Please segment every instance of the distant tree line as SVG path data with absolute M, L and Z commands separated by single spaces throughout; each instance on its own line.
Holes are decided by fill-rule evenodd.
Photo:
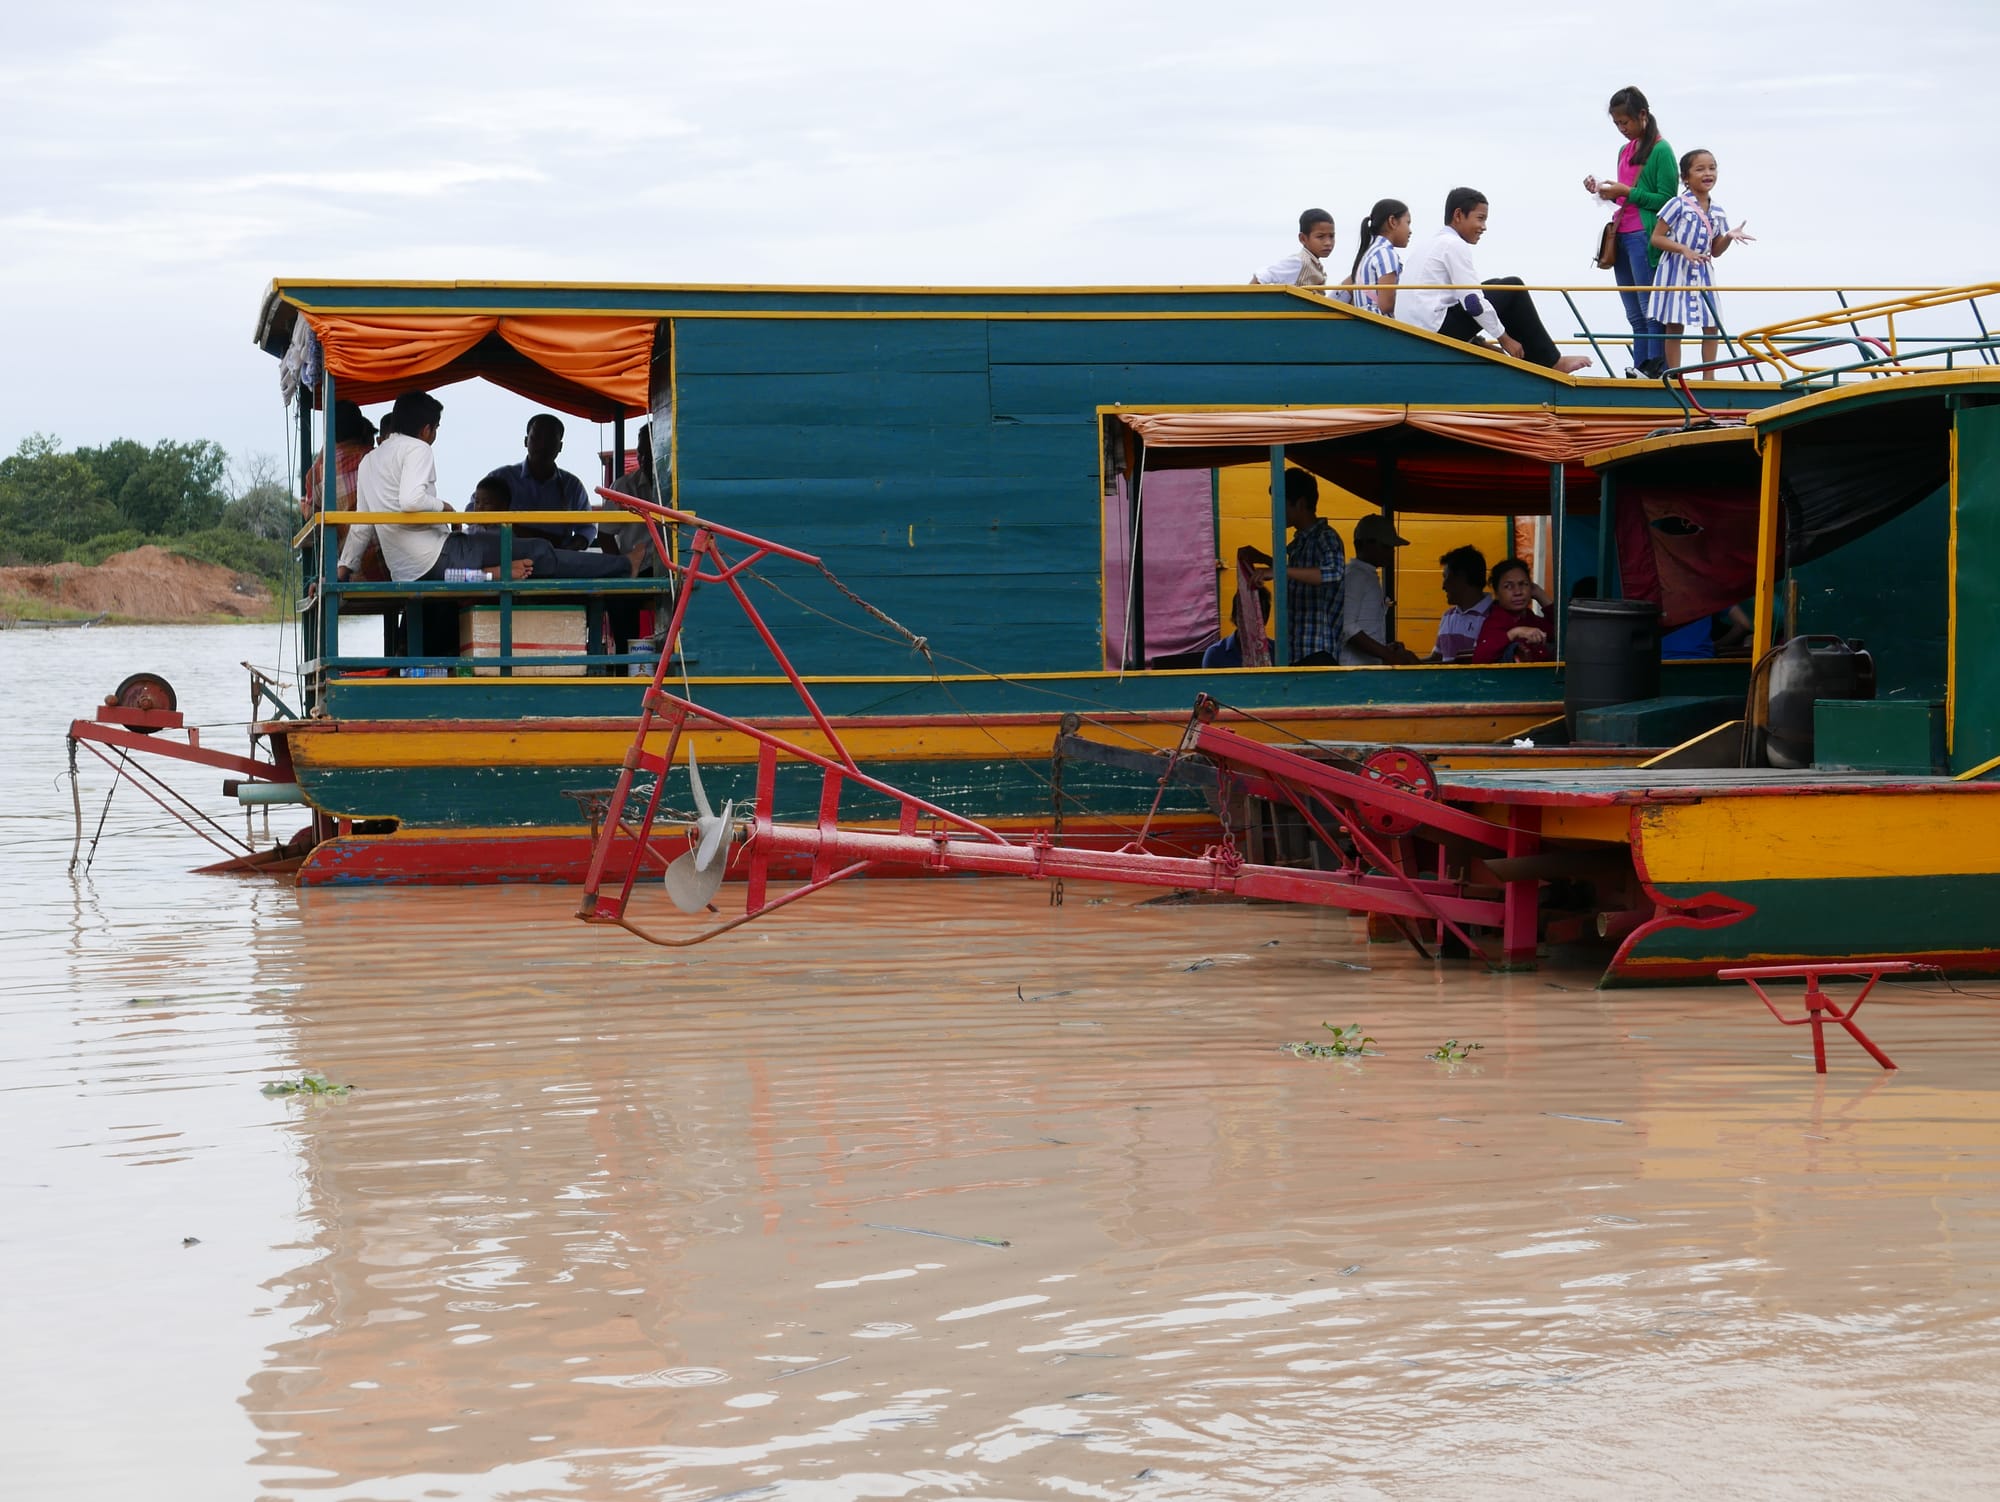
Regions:
M 291 574 L 290 543 L 299 515 L 290 484 L 271 455 L 255 453 L 234 467 L 223 448 L 211 441 L 142 443 L 121 437 L 100 447 L 65 449 L 56 437 L 31 433 L 0 465 L 0 566 L 65 562 L 97 564 L 110 555 L 151 543 L 180 554 L 260 576 L 276 587 Z

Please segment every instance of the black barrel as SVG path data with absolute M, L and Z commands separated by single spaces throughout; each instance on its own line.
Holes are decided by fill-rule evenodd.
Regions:
M 1661 683 L 1659 605 L 1641 600 L 1577 599 L 1570 601 L 1563 650 L 1565 669 L 1565 709 L 1570 736 L 1575 739 L 1579 712 L 1658 697 Z

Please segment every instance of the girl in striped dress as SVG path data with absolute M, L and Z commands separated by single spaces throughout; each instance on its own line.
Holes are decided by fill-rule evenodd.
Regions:
M 1678 163 L 1685 190 L 1660 209 L 1649 243 L 1662 253 L 1654 277 L 1647 315 L 1664 326 L 1666 367 L 1673 368 L 1681 363 L 1681 334 L 1688 325 L 1700 325 L 1704 334 L 1702 361 L 1713 362 L 1717 356 L 1718 315 L 1713 290 L 1712 261 L 1734 243 L 1754 240 L 1744 228 L 1732 229 L 1721 207 L 1713 203 L 1710 196 L 1718 175 L 1714 153 L 1699 149 L 1686 153 Z
M 1350 270 L 1349 286 L 1340 297 L 1352 305 L 1387 316 L 1394 316 L 1396 289 L 1403 266 L 1401 252 L 1411 239 L 1411 217 L 1407 205 L 1398 200 L 1386 198 L 1377 202 L 1361 226 L 1357 252 Z

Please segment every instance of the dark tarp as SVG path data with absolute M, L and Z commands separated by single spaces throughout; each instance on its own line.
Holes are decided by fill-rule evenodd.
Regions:
M 1794 567 L 1826 555 L 1905 512 L 1949 482 L 1951 412 L 1946 402 L 1932 396 L 1854 413 L 1856 420 L 1812 423 L 1785 432 L 1779 491 L 1784 515 L 1786 564 Z

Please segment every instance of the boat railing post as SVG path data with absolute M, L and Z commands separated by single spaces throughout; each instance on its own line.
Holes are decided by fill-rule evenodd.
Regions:
M 292 611 L 301 629 L 300 660 L 310 662 L 318 657 L 317 593 L 314 587 L 320 578 L 320 555 L 327 544 L 323 529 L 301 541 L 299 556 L 293 562 L 294 598 Z M 312 408 L 309 389 L 302 382 L 294 393 L 297 409 L 298 471 L 296 477 L 301 499 L 310 493 L 313 464 L 312 429 Z M 309 710 L 315 699 L 310 684 L 300 685 L 305 701 L 301 708 Z
M 323 370 L 321 437 L 321 470 L 318 556 L 321 601 L 320 656 L 322 683 L 338 652 L 338 629 L 343 590 L 336 573 L 344 532 L 326 525 L 326 512 L 337 508 L 336 403 L 336 380 L 330 366 Z
M 1570 289 L 1566 287 L 1559 289 L 1580 332 L 1593 350 L 1598 362 L 1607 375 L 1612 373 L 1611 366 L 1598 342 L 1598 337 L 1588 326 L 1575 302 Z
M 1286 525 L 1284 501 L 1286 454 L 1285 445 L 1280 444 L 1269 447 L 1271 511 L 1272 606 L 1273 663 L 1290 664 L 1290 651 L 1286 565 Z
M 1565 464 L 1559 460 L 1551 463 L 1549 480 L 1550 502 L 1549 547 L 1552 590 L 1552 618 L 1554 629 L 1551 654 L 1554 661 L 1561 661 L 1568 608 L 1568 593 L 1565 578 L 1564 545 L 1566 493 Z
M 1381 508 L 1383 516 L 1393 532 L 1396 522 L 1396 503 L 1398 487 L 1397 457 L 1386 438 L 1381 448 L 1378 469 L 1381 479 Z M 1398 596 L 1398 551 L 1392 547 L 1389 551 L 1389 561 L 1385 567 L 1383 590 L 1387 603 L 1385 619 L 1386 641 L 1394 642 L 1398 637 L 1395 602 Z
M 514 524 L 510 521 L 502 521 L 501 526 L 498 578 L 500 608 L 498 654 L 498 670 L 502 676 L 513 677 L 513 607 L 515 582 L 512 569 L 513 560 Z

